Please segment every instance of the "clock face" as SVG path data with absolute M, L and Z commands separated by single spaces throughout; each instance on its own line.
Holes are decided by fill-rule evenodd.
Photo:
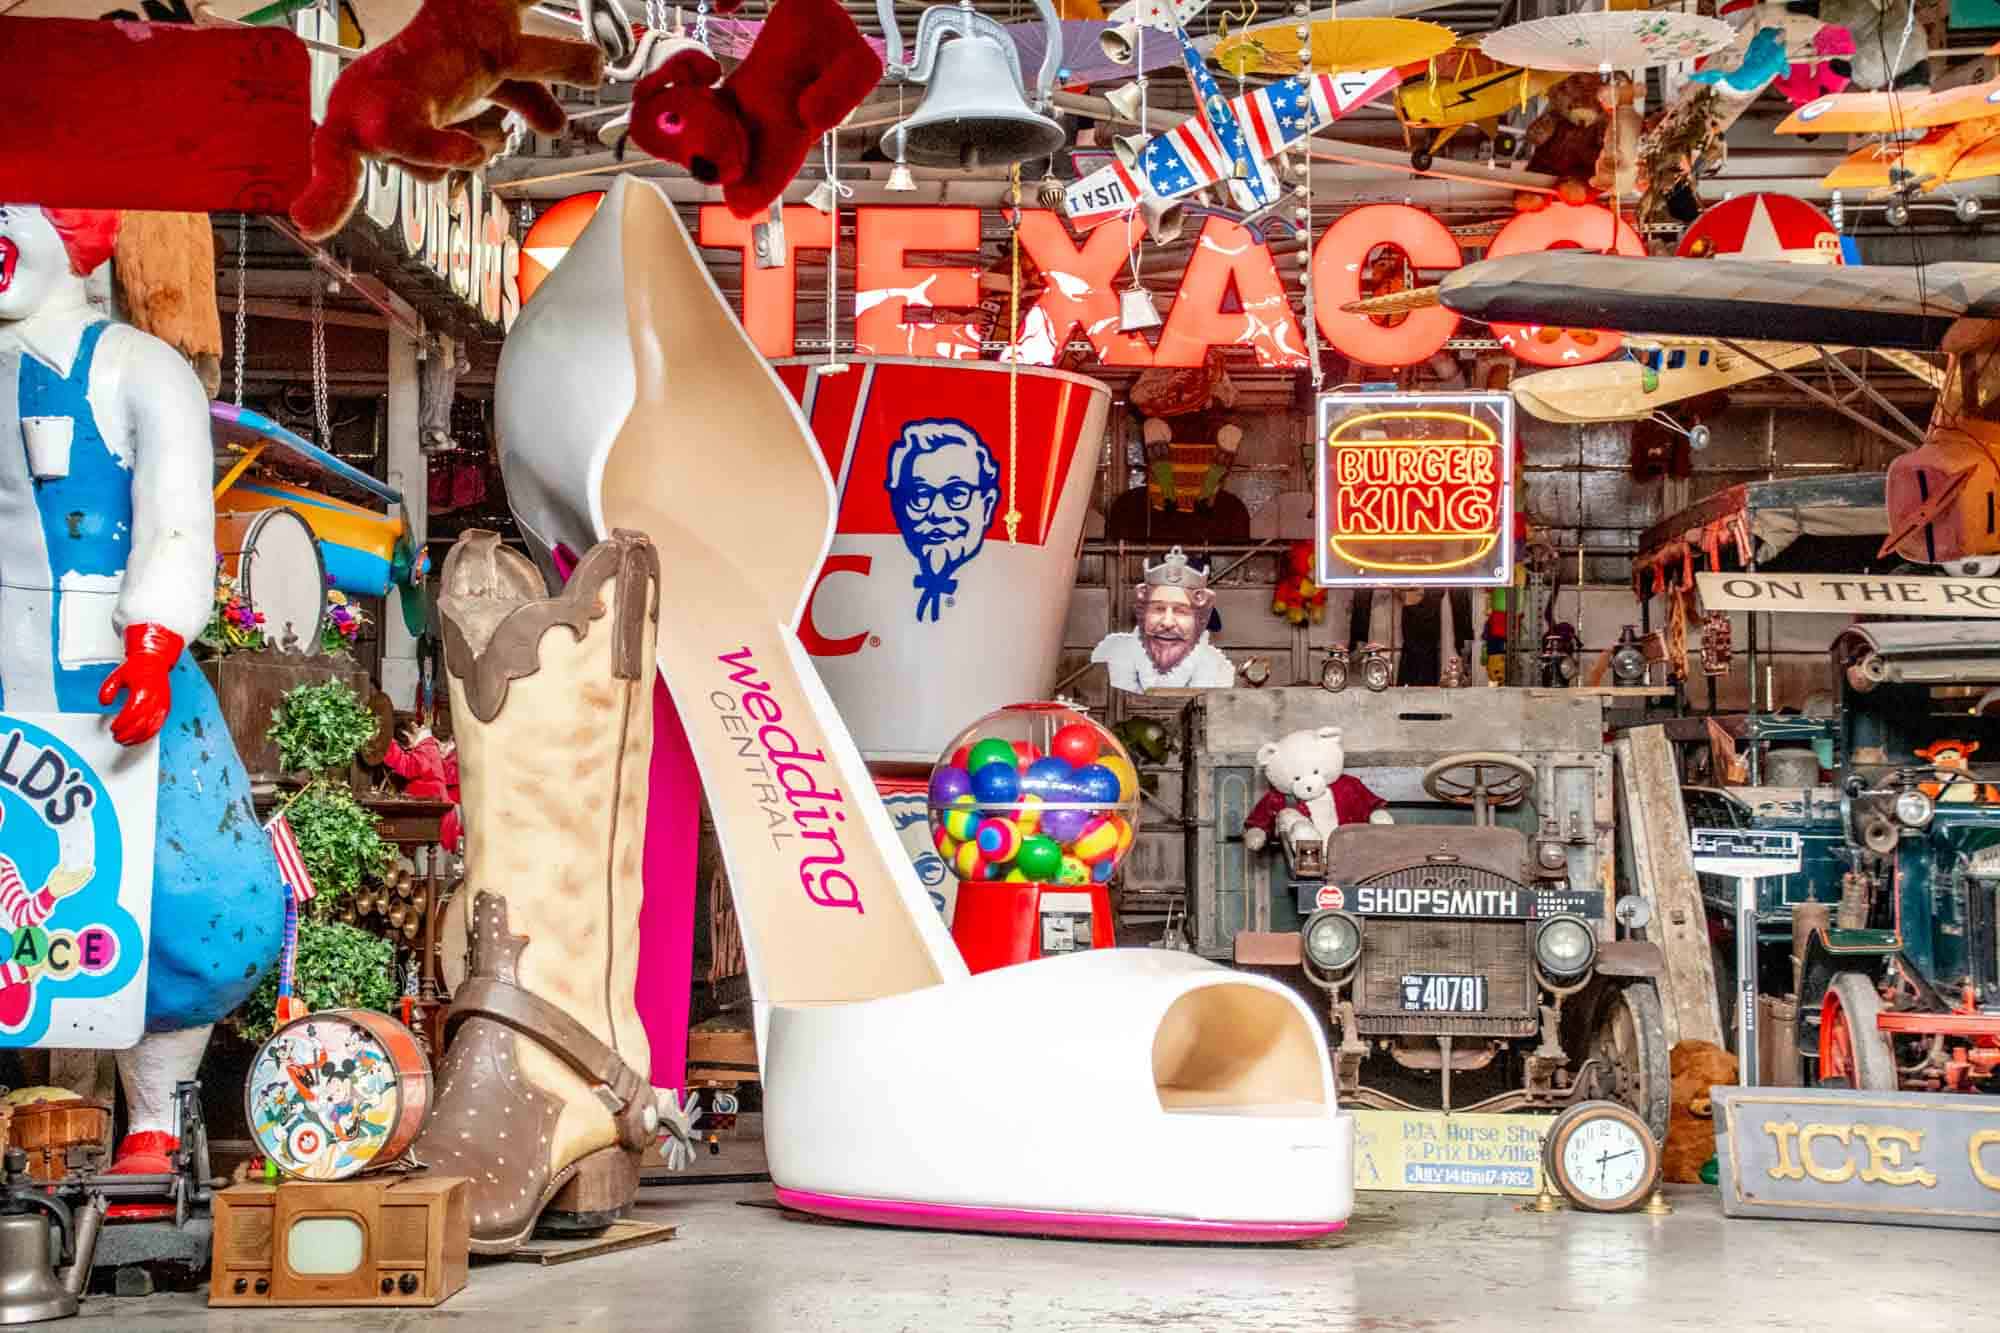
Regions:
M 1649 1130 L 1629 1110 L 1613 1102 L 1586 1102 L 1562 1114 L 1551 1128 L 1547 1164 L 1558 1186 L 1579 1206 L 1598 1211 L 1618 1211 L 1638 1203 L 1652 1186 L 1658 1166 L 1658 1147 Z

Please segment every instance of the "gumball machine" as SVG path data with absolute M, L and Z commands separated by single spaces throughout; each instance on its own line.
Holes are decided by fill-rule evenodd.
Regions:
M 1139 776 L 1126 749 L 1111 732 L 1066 703 L 1023 703 L 990 713 L 957 736 L 932 770 L 928 801 L 929 822 L 936 849 L 961 882 L 951 929 L 967 965 L 975 973 L 1040 957 L 1111 946 L 1115 943 L 1108 883 L 1134 843 L 1139 806 Z

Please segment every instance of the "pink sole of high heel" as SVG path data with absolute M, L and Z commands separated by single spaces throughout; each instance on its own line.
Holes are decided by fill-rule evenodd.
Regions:
M 786 1208 L 846 1221 L 913 1228 L 1096 1239 L 1222 1243 L 1265 1243 L 1308 1240 L 1341 1231 L 1346 1223 L 1263 1223 L 1045 1211 L 933 1204 L 840 1196 L 776 1187 L 776 1198 Z

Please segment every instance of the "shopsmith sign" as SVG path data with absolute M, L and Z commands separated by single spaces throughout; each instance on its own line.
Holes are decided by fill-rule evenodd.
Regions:
M 1144 233 L 1137 223 L 1101 225 L 1079 239 L 1056 211 L 1023 209 L 1019 234 L 1024 271 L 1040 274 L 1032 301 L 1025 302 L 1014 347 L 1022 364 L 1053 366 L 1073 341 L 1087 341 L 1096 362 L 1117 367 L 1196 367 L 1213 347 L 1246 348 L 1265 366 L 1306 367 L 1307 338 L 1289 298 L 1286 274 L 1254 232 L 1225 218 L 1205 218 L 1189 263 L 1174 286 L 1172 308 L 1152 339 L 1119 328 L 1119 291 Z M 853 210 L 855 250 L 851 272 L 855 350 L 862 354 L 981 360 L 988 342 L 1005 336 L 988 314 L 972 314 L 992 292 L 982 289 L 981 209 L 971 206 L 865 206 Z M 1459 329 L 1459 314 L 1437 305 L 1380 321 L 1340 309 L 1362 296 L 1364 273 L 1384 257 L 1400 253 L 1418 271 L 1434 275 L 1469 262 L 1458 238 L 1436 217 L 1412 206 L 1377 204 L 1351 210 L 1320 235 L 1311 251 L 1313 315 L 1324 343 L 1358 363 L 1391 367 L 1421 363 L 1439 351 Z M 743 324 L 760 350 L 772 359 L 795 355 L 801 252 L 827 250 L 834 241 L 830 216 L 803 204 L 785 206 L 786 262 L 761 268 L 754 256 L 753 223 L 716 204 L 699 209 L 699 241 L 705 248 L 737 251 L 741 257 Z M 1511 218 L 1487 243 L 1484 258 L 1573 246 L 1643 256 L 1638 234 L 1602 206 L 1555 204 Z M 1579 339 L 1562 329 L 1495 323 L 1492 334 L 1522 362 L 1546 366 L 1581 365 L 1615 355 L 1622 340 L 1610 332 Z M 564 251 L 602 195 L 577 195 L 550 209 L 527 239 L 536 277 Z M 964 253 L 966 263 L 937 262 Z

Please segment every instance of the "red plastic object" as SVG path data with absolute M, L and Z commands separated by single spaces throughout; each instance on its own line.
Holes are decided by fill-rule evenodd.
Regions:
M 1062 898 L 1088 898 L 1091 923 L 1089 949 L 1114 948 L 1115 933 L 1108 888 L 1103 884 L 1071 885 L 1051 883 L 961 882 L 952 921 L 952 935 L 970 971 L 975 974 L 1045 956 L 1042 920 L 1046 910 L 1063 908 Z M 1044 897 L 1057 900 L 1044 904 Z
M 0 199 L 61 207 L 207 212 L 283 213 L 309 177 L 310 116 L 308 52 L 297 36 L 283 29 L 203 29 L 184 24 L 13 17 L 0 20 L 0 122 L 10 127 L 6 151 L 0 154 Z

